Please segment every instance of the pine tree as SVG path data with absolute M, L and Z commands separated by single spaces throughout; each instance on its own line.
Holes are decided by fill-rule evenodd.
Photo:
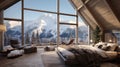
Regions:
M 35 33 L 33 31 L 32 36 L 32 44 L 35 44 Z
M 99 27 L 97 25 L 95 29 L 93 32 L 93 39 L 95 43 L 98 43 L 100 40 L 100 35 L 101 37 L 100 33 L 101 31 Z
M 40 44 L 40 40 L 39 33 L 37 30 L 36 38 L 37 44 Z
M 30 42 L 30 38 L 28 33 L 27 32 L 26 37 L 25 44 L 29 44 Z

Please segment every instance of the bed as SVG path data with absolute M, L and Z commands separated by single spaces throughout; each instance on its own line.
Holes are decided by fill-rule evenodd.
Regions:
M 82 66 L 87 65 L 95 65 L 93 66 L 98 65 L 103 62 L 107 62 L 115 59 L 118 57 L 118 52 L 114 51 L 105 51 L 95 47 L 88 45 L 77 45 L 73 46 L 75 45 L 70 46 L 72 45 L 68 46 L 64 45 L 60 45 L 56 50 L 58 54 L 62 59 L 65 63 L 67 65 L 69 65 L 78 64 Z

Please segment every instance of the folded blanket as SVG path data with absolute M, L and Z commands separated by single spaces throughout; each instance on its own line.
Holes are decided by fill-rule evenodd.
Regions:
M 60 52 L 66 59 L 71 60 L 75 58 L 75 57 L 73 53 L 63 48 L 59 47 L 58 48 L 58 49 Z

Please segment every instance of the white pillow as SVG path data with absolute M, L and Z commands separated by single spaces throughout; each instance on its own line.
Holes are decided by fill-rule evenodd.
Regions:
M 110 46 L 109 51 L 114 51 L 118 45 L 115 43 L 107 43 L 107 46 Z
M 4 46 L 3 51 L 13 50 L 14 48 L 11 47 L 11 45 L 7 45 L 9 46 Z
M 10 52 L 7 56 L 9 58 L 19 56 L 23 54 L 24 52 L 24 50 L 14 50 Z
M 96 46 L 93 46 L 99 48 L 100 45 L 102 47 L 100 48 L 107 47 L 107 43 L 105 42 L 100 42 L 94 45 Z

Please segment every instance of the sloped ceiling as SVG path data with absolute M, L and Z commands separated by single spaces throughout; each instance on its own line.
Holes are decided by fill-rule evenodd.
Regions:
M 95 28 L 97 24 L 100 28 L 101 26 L 101 29 L 106 30 L 120 30 L 120 8 L 119 3 L 120 5 L 120 0 L 70 0 L 70 1 L 79 12 L 79 13 L 85 20 L 90 26 L 92 29 L 96 29 Z M 9 7 L 19 1 L 21 0 L 0 0 L 0 11 L 3 10 L 7 9 Z
M 95 28 L 97 24 L 100 28 L 101 26 L 101 29 L 109 31 L 108 30 L 112 31 L 110 30 L 120 30 L 120 8 L 119 3 L 120 5 L 120 0 L 71 0 L 70 2 L 74 4 L 74 8 L 75 6 L 76 8 L 79 12 L 80 14 L 92 28 L 95 29 Z
M 0 11 L 3 10 L 4 10 L 11 6 L 17 2 L 21 0 L 0 0 Z

